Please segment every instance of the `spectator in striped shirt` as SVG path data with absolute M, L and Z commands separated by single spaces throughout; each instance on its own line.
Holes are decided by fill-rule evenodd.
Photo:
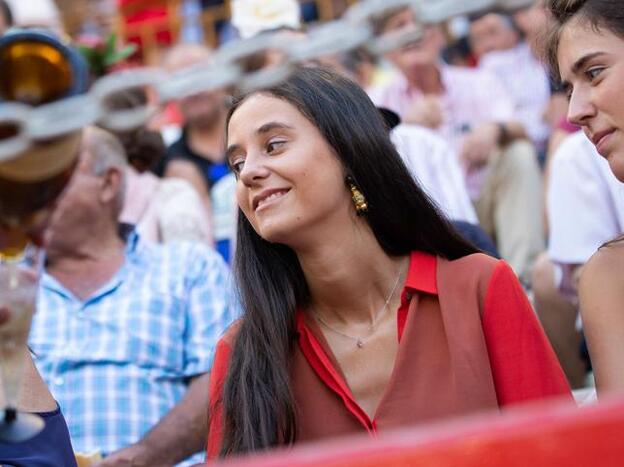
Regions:
M 102 465 L 174 465 L 200 450 L 206 437 L 206 422 L 208 382 L 216 341 L 233 319 L 236 306 L 230 288 L 228 269 L 218 254 L 198 243 L 169 243 L 164 245 L 142 242 L 135 233 L 120 236 L 117 221 L 123 202 L 124 171 L 117 140 L 102 130 L 90 128 L 85 131 L 77 170 L 53 216 L 47 234 L 47 263 L 41 282 L 37 314 L 33 324 L 30 342 L 38 368 L 66 416 L 75 451 L 83 452 L 99 451 L 106 457 Z M 187 461 L 194 463 L 202 459 L 196 456 Z
M 441 63 L 440 53 L 444 43 L 443 33 L 438 26 L 427 26 L 421 39 L 387 54 L 387 58 L 399 69 L 400 75 L 388 84 L 370 90 L 369 95 L 377 106 L 389 108 L 399 114 L 404 122 L 424 126 L 434 130 L 454 146 L 463 166 L 469 193 L 474 203 L 481 226 L 495 239 L 501 254 L 525 282 L 529 282 L 532 262 L 544 246 L 541 212 L 541 177 L 534 148 L 526 139 L 525 129 L 516 119 L 513 101 L 497 78 L 486 71 L 449 66 Z M 380 34 L 415 27 L 417 22 L 411 9 L 401 8 L 379 18 L 376 28 Z

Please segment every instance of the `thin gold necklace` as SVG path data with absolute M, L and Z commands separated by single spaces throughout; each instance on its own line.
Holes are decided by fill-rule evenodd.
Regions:
M 373 321 L 369 326 L 369 332 L 365 337 L 352 336 L 337 329 L 330 325 L 321 317 L 319 313 L 314 310 L 313 313 L 318 322 L 331 331 L 339 335 L 355 341 L 357 348 L 359 349 L 363 348 L 366 342 L 370 337 L 374 331 L 378 323 L 382 316 L 388 308 L 388 305 L 394 295 L 395 292 L 402 274 L 402 268 L 400 268 L 395 282 L 391 291 L 380 310 L 376 313 Z

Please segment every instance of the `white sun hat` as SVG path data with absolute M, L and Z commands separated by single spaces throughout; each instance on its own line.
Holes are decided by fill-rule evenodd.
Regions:
M 46 27 L 54 30 L 58 33 L 62 28 L 62 24 L 58 8 L 53 0 L 7 0 L 13 14 L 15 26 L 32 27 L 30 26 Z
M 231 6 L 232 14 L 232 23 L 237 29 L 241 38 L 246 39 L 254 36 L 264 31 L 284 27 L 296 29 L 301 27 L 300 4 L 295 0 L 232 0 Z

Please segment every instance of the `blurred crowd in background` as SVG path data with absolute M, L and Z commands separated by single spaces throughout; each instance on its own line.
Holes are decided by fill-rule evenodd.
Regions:
M 624 231 L 624 189 L 583 134 L 566 120 L 567 100 L 544 66 L 540 46 L 548 19 L 543 3 L 537 0 L 510 11 L 497 9 L 451 19 L 443 24 L 426 26 L 422 39 L 377 58 L 361 49 L 318 60 L 358 82 L 385 116 L 393 142 L 412 173 L 448 217 L 483 248 L 507 260 L 521 280 L 573 388 L 592 387 L 591 364 L 583 343 L 582 324 L 578 317 L 577 279 L 584 264 L 600 245 Z M 72 38 L 89 62 L 93 80 L 120 69 L 148 65 L 161 67 L 172 73 L 209 61 L 216 47 L 239 38 L 249 38 L 268 31 L 283 35 L 285 41 L 304 40 L 308 32 L 328 20 L 339 18 L 356 1 L 232 0 L 160 0 L 5 0 L 0 3 L 0 35 L 11 26 L 42 26 Z M 198 252 L 186 251 L 176 254 L 199 257 L 202 268 L 211 261 L 201 248 L 215 249 L 226 263 L 231 262 L 236 240 L 237 208 L 234 193 L 236 182 L 224 154 L 224 125 L 229 99 L 226 89 L 183 98 L 160 109 L 143 128 L 114 135 L 116 143 L 94 133 L 89 143 L 102 150 L 102 165 L 122 167 L 126 182 L 117 220 L 136 226 L 140 237 L 156 244 L 184 240 L 203 245 Z M 52 292 L 43 296 L 40 315 L 33 328 L 32 347 L 39 356 L 44 378 L 63 407 L 77 450 L 91 451 L 95 443 L 85 437 L 84 425 L 89 423 L 73 413 L 83 409 L 75 400 L 77 391 L 96 391 L 74 385 L 70 394 L 63 364 L 46 351 L 52 347 L 45 307 L 62 307 Z M 156 367 L 175 351 L 166 322 L 151 321 L 145 324 L 162 338 L 150 340 L 139 356 L 164 346 L 153 362 Z M 381 17 L 375 26 L 381 31 L 395 31 L 417 21 L 409 10 Z M 189 268 L 166 255 L 160 258 L 161 277 Z M 144 423 L 118 443 L 105 446 L 112 453 L 144 434 Z M 188 375 L 202 374 L 199 361 L 209 369 L 208 355 L 200 355 L 183 370 Z M 128 107 L 150 96 L 140 92 L 122 95 Z M 105 342 L 95 354 L 102 359 L 115 352 L 115 343 Z M 255 68 L 270 66 L 274 58 L 268 53 L 258 56 Z M 225 323 L 236 314 L 215 304 Z M 224 283 L 223 277 L 216 277 L 211 287 Z M 198 271 L 187 271 L 191 280 L 196 280 Z M 167 411 L 159 406 L 157 418 Z

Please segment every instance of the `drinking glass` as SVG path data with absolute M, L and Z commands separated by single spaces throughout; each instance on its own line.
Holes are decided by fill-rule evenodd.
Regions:
M 23 372 L 29 358 L 27 342 L 35 307 L 39 278 L 42 265 L 42 253 L 39 247 L 28 243 L 23 249 L 0 252 L 0 379 L 6 405 L 0 418 L 0 442 L 20 442 L 32 438 L 44 428 L 44 420 L 38 415 L 18 411 L 17 407 Z

